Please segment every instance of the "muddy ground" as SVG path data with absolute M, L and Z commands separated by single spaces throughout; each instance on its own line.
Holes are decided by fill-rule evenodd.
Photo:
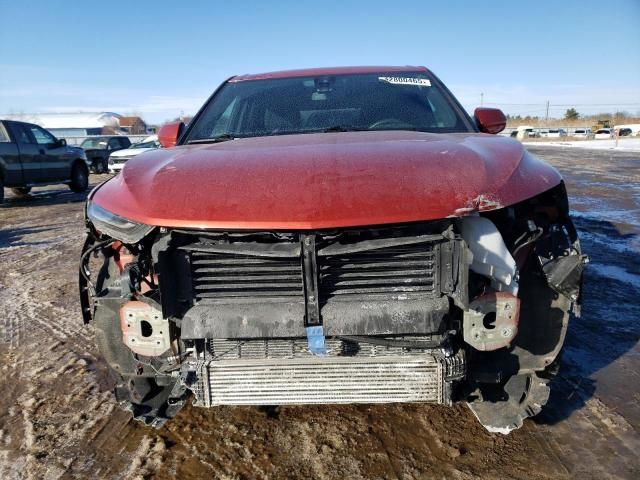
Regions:
M 593 260 L 586 275 L 583 316 L 571 322 L 560 376 L 554 381 L 552 398 L 542 414 L 508 436 L 486 433 L 463 404 L 453 408 L 426 405 L 286 407 L 274 413 L 253 408 L 184 409 L 175 420 L 158 431 L 130 421 L 130 415 L 116 407 L 110 392 L 111 382 L 98 357 L 91 327 L 82 326 L 77 297 L 77 263 L 83 235 L 82 210 L 84 196 L 60 187 L 38 189 L 24 200 L 10 195 L 0 211 L 0 478 L 212 478 L 235 479 L 268 478 L 366 479 L 459 478 L 640 478 L 640 154 L 568 150 L 536 146 L 529 149 L 558 167 L 566 178 L 584 248 Z

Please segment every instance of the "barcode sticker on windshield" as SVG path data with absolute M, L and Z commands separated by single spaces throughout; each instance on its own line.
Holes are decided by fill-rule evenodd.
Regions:
M 431 86 L 431 83 L 429 79 L 421 78 L 405 77 L 387 76 L 378 77 L 378 80 L 392 84 L 399 85 L 427 86 Z

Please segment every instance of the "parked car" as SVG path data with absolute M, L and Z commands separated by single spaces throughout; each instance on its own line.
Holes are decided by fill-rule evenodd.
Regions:
M 131 145 L 129 148 L 115 151 L 109 155 L 108 164 L 109 173 L 117 173 L 123 168 L 126 162 L 135 156 L 145 152 L 161 148 L 157 135 L 153 135 L 144 139 L 142 142 Z
M 572 135 L 573 137 L 580 138 L 591 139 L 595 136 L 590 128 L 578 128 L 576 129 L 575 129 Z
M 108 158 L 113 152 L 128 148 L 132 145 L 128 137 L 122 136 L 100 136 L 98 137 L 90 137 L 84 140 L 80 145 L 84 150 L 91 164 L 91 168 L 94 173 L 100 174 L 108 171 Z
M 530 126 L 519 126 L 510 134 L 511 138 L 523 139 L 528 138 L 536 138 L 540 137 L 540 133 L 538 129 Z
M 45 129 L 37 125 L 23 122 L 7 120 L 0 120 L 0 204 L 4 198 L 4 188 L 9 187 L 16 195 L 27 195 L 33 187 L 61 183 L 67 184 L 75 192 L 81 192 L 86 190 L 88 186 L 88 164 L 84 151 L 76 147 L 68 146 L 64 139 L 59 140 Z
M 632 134 L 633 133 L 631 128 L 620 128 L 618 132 L 618 134 L 620 137 L 627 136 L 631 136 Z
M 507 122 L 501 110 L 478 107 L 471 118 L 435 75 L 423 67 L 353 67 L 312 69 L 233 77 L 220 87 L 186 128 L 180 121 L 160 128 L 159 139 L 165 148 L 134 157 L 119 174 L 92 191 L 86 207 L 88 234 L 81 256 L 80 301 L 85 322 L 94 322 L 100 351 L 117 380 L 116 397 L 138 419 L 157 426 L 174 416 L 192 392 L 196 406 L 416 402 L 467 402 L 487 430 L 505 433 L 522 425 L 523 419 L 539 412 L 549 397 L 549 382 L 557 370 L 571 308 L 578 309 L 584 257 L 569 214 L 566 188 L 558 171 L 526 151 L 520 142 L 497 136 Z M 89 268 L 94 251 L 102 260 L 100 270 Z
M 562 138 L 567 136 L 567 133 L 565 129 L 560 128 L 558 129 L 552 128 L 548 130 L 547 137 L 550 138 Z
M 568 136 L 566 130 L 562 129 L 548 128 L 550 129 L 542 129 L 538 132 L 540 137 L 553 138 L 559 138 Z
M 610 128 L 604 128 L 596 131 L 594 137 L 596 139 L 611 139 L 615 137 L 615 134 L 614 129 Z

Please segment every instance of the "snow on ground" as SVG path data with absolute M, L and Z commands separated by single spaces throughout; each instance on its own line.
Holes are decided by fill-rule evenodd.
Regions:
M 572 141 L 564 141 L 534 142 L 522 142 L 526 145 L 540 147 L 566 147 L 601 150 L 612 150 L 634 152 L 640 152 L 640 138 L 624 138 L 618 140 L 618 144 L 616 147 L 616 140 L 594 140 Z

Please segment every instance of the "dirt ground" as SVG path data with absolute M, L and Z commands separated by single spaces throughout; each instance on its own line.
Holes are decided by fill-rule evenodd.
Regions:
M 210 478 L 233 479 L 274 478 L 336 479 L 491 478 L 640 478 L 640 154 L 537 147 L 529 149 L 554 165 L 565 175 L 584 249 L 593 260 L 586 274 L 583 317 L 571 322 L 560 376 L 554 381 L 551 400 L 542 414 L 507 436 L 485 432 L 464 404 L 453 408 L 425 405 L 285 407 L 275 411 L 248 408 L 184 409 L 176 419 L 158 431 L 134 422 L 113 403 L 110 381 L 96 350 L 92 327 L 82 326 L 77 296 L 77 264 L 83 236 L 82 210 L 84 195 L 74 194 L 64 187 L 42 188 L 22 200 L 10 194 L 0 213 L 0 479 L 40 478 Z M 93 184 L 102 177 L 92 176 Z

